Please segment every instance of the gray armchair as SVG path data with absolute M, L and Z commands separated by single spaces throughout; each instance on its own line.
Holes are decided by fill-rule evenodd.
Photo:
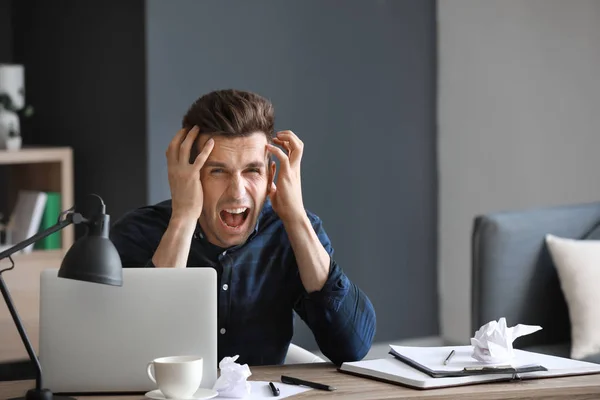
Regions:
M 315 363 L 321 363 L 326 362 L 324 359 L 313 353 L 295 344 L 291 343 L 288 350 L 284 364 L 292 364 Z
M 600 202 L 592 203 L 514 211 L 499 212 L 477 216 L 474 221 L 472 235 L 472 301 L 471 326 L 473 331 L 488 322 L 505 316 L 509 327 L 519 323 L 543 326 L 542 330 L 514 341 L 515 347 L 542 353 L 566 357 L 570 357 L 570 326 L 568 310 L 552 260 L 545 243 L 546 234 L 578 239 L 600 239 Z M 600 363 L 600 353 L 585 360 Z

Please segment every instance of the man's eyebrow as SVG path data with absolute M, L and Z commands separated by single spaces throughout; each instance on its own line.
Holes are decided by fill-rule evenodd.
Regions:
M 254 161 L 256 162 L 252 162 L 248 164 L 247 164 L 246 168 L 263 168 L 265 164 L 263 163 L 265 162 L 258 161 Z
M 213 167 L 226 168 L 226 164 L 222 163 L 223 162 L 211 161 L 206 161 L 204 165 L 204 166 Z

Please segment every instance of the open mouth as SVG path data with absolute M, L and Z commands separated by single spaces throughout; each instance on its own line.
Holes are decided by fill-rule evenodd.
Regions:
M 221 210 L 219 214 L 221 220 L 226 227 L 234 230 L 242 227 L 247 219 L 250 209 L 246 207 L 242 207 L 240 208 L 230 208 Z

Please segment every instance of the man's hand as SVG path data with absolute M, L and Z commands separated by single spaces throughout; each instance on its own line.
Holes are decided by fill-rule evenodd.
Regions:
M 204 147 L 193 163 L 190 163 L 190 155 L 191 149 L 194 144 L 199 132 L 199 128 L 195 125 L 188 133 L 186 129 L 181 129 L 175 136 L 169 145 L 166 153 L 168 169 L 168 176 L 172 201 L 172 214 L 173 218 L 191 221 L 195 223 L 201 214 L 203 205 L 203 192 L 200 177 L 200 171 L 207 159 L 214 146 L 214 142 L 212 138 L 207 141 Z
M 271 183 L 269 189 L 269 196 L 274 210 L 284 222 L 296 221 L 306 216 L 303 204 L 301 185 L 301 161 L 303 150 L 303 142 L 291 131 L 288 130 L 277 133 L 277 137 L 273 139 L 275 143 L 283 147 L 287 152 L 287 154 L 279 148 L 271 144 L 267 144 L 268 150 L 277 157 L 280 162 L 280 168 L 276 183 Z
M 291 131 L 278 132 L 274 141 L 286 150 L 287 154 L 276 146 L 268 144 L 268 150 L 280 160 L 280 168 L 276 185 L 272 184 L 269 194 L 274 211 L 278 214 L 282 221 L 289 238 L 296 259 L 301 280 L 305 289 L 309 293 L 321 290 L 328 279 L 330 268 L 330 257 L 316 233 L 304 209 L 302 196 L 301 185 L 300 167 L 303 150 L 303 144 L 297 136 Z
M 214 141 L 210 138 L 192 164 L 190 160 L 190 153 L 199 132 L 198 127 L 194 127 L 188 133 L 186 129 L 179 130 L 169 145 L 166 153 L 168 168 L 168 175 L 171 192 L 172 214 L 167 228 L 152 258 L 152 263 L 157 267 L 175 267 L 182 268 L 186 267 L 192 239 L 198 220 L 202 212 L 203 202 L 203 192 L 200 177 L 200 171 L 214 146 Z

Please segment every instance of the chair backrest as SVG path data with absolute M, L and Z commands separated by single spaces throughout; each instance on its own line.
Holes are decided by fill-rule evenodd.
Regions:
M 545 243 L 546 234 L 578 239 L 597 238 L 600 234 L 600 202 L 514 211 L 500 212 L 477 216 L 474 221 L 472 236 L 472 302 L 471 327 L 473 332 L 489 321 L 505 317 L 509 326 L 520 324 L 540 325 L 543 329 L 529 336 L 520 338 L 513 344 L 518 348 L 544 344 L 564 343 L 570 341 L 570 327 L 568 311 L 555 268 Z
M 291 343 L 288 350 L 284 364 L 296 364 L 315 363 L 326 362 L 324 359 L 297 345 Z

